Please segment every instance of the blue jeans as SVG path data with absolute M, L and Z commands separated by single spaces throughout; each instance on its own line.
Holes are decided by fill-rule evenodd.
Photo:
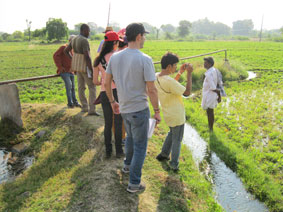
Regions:
M 139 185 L 141 181 L 142 169 L 144 161 L 146 156 L 148 137 L 147 137 L 149 125 L 149 120 L 150 116 L 149 107 L 141 111 L 130 113 L 123 113 L 122 115 L 127 135 L 125 147 L 125 151 L 126 157 L 124 161 L 125 167 L 130 167 L 130 174 L 129 185 Z
M 184 125 L 185 124 L 173 127 L 169 127 L 170 129 L 170 131 L 168 133 L 162 148 L 161 156 L 162 155 L 168 158 L 171 152 L 171 158 L 170 165 L 173 169 L 177 169 L 179 164 L 179 158 L 181 147 L 181 143 L 183 138 L 184 130 Z
M 78 104 L 78 102 L 75 95 L 75 90 L 74 75 L 72 73 L 64 72 L 66 73 L 61 73 L 60 75 L 64 81 L 65 85 L 67 98 L 68 102 L 68 106 L 73 106 L 74 104 Z

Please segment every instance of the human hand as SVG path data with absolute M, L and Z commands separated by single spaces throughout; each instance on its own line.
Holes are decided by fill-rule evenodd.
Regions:
M 186 63 L 186 68 L 187 72 L 192 73 L 193 71 L 193 65 L 189 63 Z
M 185 63 L 181 65 L 179 72 L 181 75 L 186 69 L 186 63 Z
M 119 105 L 120 104 L 115 101 L 114 103 L 111 103 L 112 109 L 114 114 L 120 114 Z
M 218 94 L 218 99 L 217 100 L 219 104 L 221 101 L 221 97 L 220 90 L 216 90 L 217 96 Z
M 159 112 L 154 114 L 154 118 L 156 121 L 156 125 L 160 123 L 161 119 L 160 113 Z

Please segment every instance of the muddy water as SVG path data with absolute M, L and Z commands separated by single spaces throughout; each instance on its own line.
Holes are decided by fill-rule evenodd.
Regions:
M 34 160 L 34 157 L 30 157 L 26 156 L 20 158 L 16 164 L 12 166 L 8 164 L 8 156 L 9 152 L 4 149 L 0 149 L 0 184 L 7 181 L 11 181 L 15 179 L 17 175 L 21 173 L 26 169 L 31 166 Z
M 242 182 L 232 170 L 227 167 L 223 161 L 213 152 L 209 151 L 207 147 L 207 143 L 200 137 L 196 130 L 189 125 L 190 124 L 185 124 L 184 138 L 184 142 L 189 148 L 192 152 L 193 157 L 198 167 L 203 160 L 205 160 L 208 162 L 209 166 L 207 169 L 212 175 L 212 181 L 214 189 L 216 194 L 215 198 L 224 209 L 228 212 L 267 212 L 268 210 L 265 205 L 254 198 L 251 194 L 246 191 Z

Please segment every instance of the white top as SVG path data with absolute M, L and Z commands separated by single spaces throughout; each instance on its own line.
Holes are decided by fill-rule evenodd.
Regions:
M 214 67 L 210 67 L 205 73 L 205 78 L 203 83 L 202 96 L 202 108 L 206 110 L 207 108 L 213 109 L 217 107 L 217 101 L 218 97 L 217 93 L 212 90 L 215 90 L 217 87 L 217 71 Z

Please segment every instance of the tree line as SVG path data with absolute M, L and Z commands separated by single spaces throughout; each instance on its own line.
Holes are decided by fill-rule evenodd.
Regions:
M 170 24 L 166 24 L 162 25 L 158 28 L 147 23 L 143 23 L 146 29 L 146 30 L 150 32 L 146 39 L 179 40 L 198 40 L 205 39 L 203 40 L 229 39 L 248 40 L 252 37 L 255 38 L 261 36 L 264 38 L 273 38 L 274 40 L 283 41 L 283 25 L 281 29 L 271 30 L 266 30 L 262 32 L 254 29 L 254 25 L 252 19 L 238 20 L 233 22 L 233 26 L 230 27 L 220 22 L 214 22 L 206 18 L 191 22 L 182 19 L 177 27 Z M 69 29 L 66 22 L 61 19 L 49 18 L 44 28 L 31 31 L 32 21 L 26 20 L 27 28 L 24 32 L 16 31 L 11 34 L 0 32 L 0 41 L 22 41 L 26 40 L 30 41 L 31 39 L 36 40 L 45 40 L 49 42 L 54 41 L 66 40 L 70 34 L 76 35 L 79 34 L 79 30 L 82 23 L 75 24 L 74 29 Z M 100 40 L 103 36 L 101 33 L 106 29 L 93 22 L 87 22 L 91 30 L 90 39 L 95 40 L 95 39 Z M 114 31 L 117 31 L 121 29 L 120 25 L 113 21 L 110 25 L 113 27 Z

